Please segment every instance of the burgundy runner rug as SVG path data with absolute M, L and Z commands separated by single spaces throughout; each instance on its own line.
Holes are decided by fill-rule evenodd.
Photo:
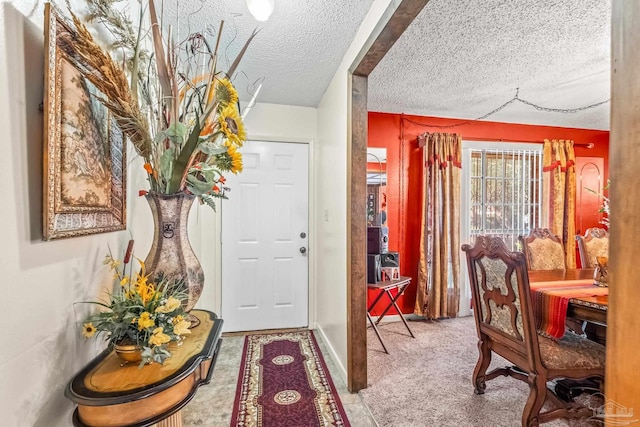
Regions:
M 298 332 L 257 335 L 247 335 L 245 342 L 231 421 L 231 426 L 284 427 L 340 426 L 349 427 L 350 425 L 315 338 L 311 330 Z

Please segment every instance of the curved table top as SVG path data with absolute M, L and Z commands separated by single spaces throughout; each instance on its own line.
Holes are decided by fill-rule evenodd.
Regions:
M 212 312 L 201 310 L 193 310 L 189 313 L 196 315 L 201 322 L 184 341 L 181 346 L 170 349 L 173 354 L 163 365 L 154 363 L 139 369 L 137 363 L 124 364 L 111 349 L 106 349 L 88 364 L 69 382 L 65 391 L 65 397 L 78 404 L 74 417 L 74 424 L 78 426 L 99 426 L 118 425 L 145 426 L 154 424 L 180 410 L 195 394 L 198 386 L 209 383 L 220 342 L 221 329 L 223 321 Z

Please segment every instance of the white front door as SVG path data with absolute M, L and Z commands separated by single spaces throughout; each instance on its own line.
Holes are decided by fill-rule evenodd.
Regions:
M 308 144 L 253 141 L 247 141 L 242 148 L 244 170 L 240 175 L 227 175 L 227 185 L 232 188 L 222 206 L 222 299 L 221 316 L 224 321 L 225 332 L 303 327 L 308 326 L 308 187 Z

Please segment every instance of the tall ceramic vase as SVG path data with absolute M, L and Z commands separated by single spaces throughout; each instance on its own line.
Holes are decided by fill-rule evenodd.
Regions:
M 149 192 L 146 197 L 152 212 L 154 223 L 154 237 L 150 251 L 145 261 L 146 272 L 155 280 L 162 275 L 172 280 L 179 281 L 188 295 L 188 299 L 183 304 L 185 311 L 191 311 L 201 295 L 204 283 L 204 275 L 202 267 L 189 242 L 188 235 L 188 216 L 195 196 L 183 192 L 169 195 L 153 192 Z M 194 316 L 189 316 L 193 327 L 198 319 Z

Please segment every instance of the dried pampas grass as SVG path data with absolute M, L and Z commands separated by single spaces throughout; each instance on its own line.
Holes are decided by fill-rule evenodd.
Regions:
M 148 162 L 151 154 L 151 137 L 146 117 L 140 110 L 136 98 L 132 96 L 124 69 L 117 65 L 110 56 L 97 44 L 84 24 L 79 20 L 77 16 L 72 14 L 76 32 L 72 35 L 73 39 L 70 43 L 74 46 L 74 53 L 79 59 L 82 65 L 81 72 L 104 96 L 97 99 L 111 112 L 123 132 L 132 143 L 137 153 Z

